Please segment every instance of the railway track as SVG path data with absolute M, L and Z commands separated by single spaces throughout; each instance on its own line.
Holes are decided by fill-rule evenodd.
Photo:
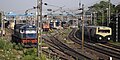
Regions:
M 108 42 L 108 43 L 104 45 L 109 46 L 114 48 L 119 49 L 120 49 L 120 46 L 112 44 L 113 43 Z
M 56 46 L 56 44 L 52 40 L 49 39 L 43 38 L 46 44 L 48 44 L 50 46 L 50 48 L 52 47 L 52 48 L 54 48 L 54 50 L 62 51 L 61 50 L 64 51 L 64 50 L 61 49 L 59 46 Z M 59 54 L 61 59 L 62 58 L 63 60 L 68 60 L 73 58 L 68 58 L 69 55 L 66 55 L 65 53 L 64 57 L 62 57 L 63 56 L 63 54 Z M 56 52 L 55 53 L 56 53 Z M 57 52 L 58 53 L 58 52 Z M 66 56 L 65 55 L 66 55 Z M 67 57 L 66 57 L 67 56 Z
M 96 45 L 103 47 L 107 49 L 109 49 L 117 53 L 120 53 L 120 49 L 109 46 L 107 42 L 107 44 L 103 44 L 97 43 Z
M 49 40 L 45 39 L 45 41 L 49 42 L 49 45 L 53 45 L 51 46 L 62 52 L 70 56 L 75 59 L 82 60 L 84 60 L 86 57 L 86 60 L 92 60 L 90 58 L 80 54 L 80 53 L 69 47 L 63 43 L 53 36 L 49 38 L 51 39 Z M 68 60 L 70 60 L 69 58 Z
M 106 47 L 106 46 L 103 45 L 100 45 L 100 44 L 98 45 L 99 44 L 89 43 L 89 42 L 84 42 L 84 45 L 86 47 L 94 50 L 96 51 L 99 52 L 114 58 L 118 60 L 120 59 L 120 52 L 119 52 L 119 49 L 117 49 L 112 47 L 110 48 L 109 46 Z M 76 43 L 80 44 L 81 45 L 81 41 L 80 38 L 77 38 L 75 35 L 76 34 L 76 29 L 75 29 L 70 33 L 70 35 L 68 36 L 70 39 Z M 80 36 L 79 36 L 80 37 Z
M 61 52 L 61 50 L 59 49 L 60 48 L 56 46 L 52 43 L 46 39 L 45 38 L 45 42 L 50 46 L 50 49 L 51 47 L 55 49 L 51 49 L 52 50 L 57 50 L 59 51 L 54 52 L 59 54 L 56 56 L 61 55 L 59 57 L 63 59 L 64 60 L 68 60 L 69 58 L 68 59 L 69 56 L 68 55 L 59 53 L 57 52 L 60 51 Z M 63 58 L 63 56 L 64 56 L 64 57 Z
M 49 51 L 47 50 L 41 50 L 46 53 L 46 56 L 47 54 L 49 58 L 51 57 L 55 57 L 53 56 L 60 58 L 62 60 L 67 60 L 71 57 L 69 57 L 65 54 L 56 49 L 52 47 L 49 47 Z M 72 59 L 71 58 L 71 60 L 72 60 Z

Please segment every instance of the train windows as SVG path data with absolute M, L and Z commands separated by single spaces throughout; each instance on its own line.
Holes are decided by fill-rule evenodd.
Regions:
M 64 27 L 64 25 L 67 23 L 65 22 L 61 22 L 61 26 Z
M 56 22 L 56 26 L 59 26 L 60 24 L 60 22 Z
M 50 28 L 53 28 L 54 27 L 54 23 L 52 22 L 50 22 Z
M 98 30 L 98 33 L 101 33 L 99 32 L 104 33 L 110 33 L 110 30 Z

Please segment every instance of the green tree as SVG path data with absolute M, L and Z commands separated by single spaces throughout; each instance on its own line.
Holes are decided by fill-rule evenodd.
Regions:
M 120 12 L 120 5 L 119 3 L 116 7 L 116 12 Z
M 107 1 L 100 1 L 100 3 L 97 3 L 92 6 L 89 7 L 89 9 L 98 13 L 98 15 L 97 20 L 98 18 L 97 23 L 100 24 L 101 24 L 102 20 L 105 20 L 102 22 L 106 22 L 107 20 L 107 11 L 109 4 L 109 2 Z M 111 14 L 114 14 L 115 12 L 115 4 L 114 6 L 111 2 L 110 5 L 111 9 L 110 10 Z

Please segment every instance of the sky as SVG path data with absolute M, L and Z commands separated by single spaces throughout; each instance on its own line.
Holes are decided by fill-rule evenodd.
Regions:
M 32 6 L 36 6 L 36 1 L 38 0 L 0 0 L 0 11 L 11 12 L 11 11 L 17 13 L 23 13 L 28 9 L 34 7 Z M 43 11 L 46 11 L 47 9 L 51 9 L 51 8 L 55 10 L 55 9 L 59 9 L 59 7 L 63 7 L 63 9 L 73 9 L 73 10 L 78 8 L 78 4 L 80 0 L 43 0 L 43 3 L 47 3 L 48 5 L 47 6 L 43 5 Z M 85 8 L 86 7 L 90 6 L 96 3 L 100 3 L 98 2 L 102 0 L 81 0 L 82 3 L 85 4 Z M 116 4 L 120 4 L 120 0 L 111 0 L 112 3 L 118 5 Z M 54 7 L 49 5 L 60 6 L 58 7 Z

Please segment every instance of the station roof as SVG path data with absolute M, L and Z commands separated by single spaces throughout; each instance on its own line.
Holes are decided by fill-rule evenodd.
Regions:
M 35 15 L 31 13 L 23 14 L 18 14 L 11 12 L 7 13 L 5 13 L 5 16 L 15 17 L 18 16 L 33 16 Z
M 29 13 L 27 14 L 20 14 L 17 16 L 34 16 L 34 14 Z
M 5 13 L 5 16 L 9 16 L 14 17 L 18 14 L 16 14 L 12 12 L 8 12 L 10 13 Z

